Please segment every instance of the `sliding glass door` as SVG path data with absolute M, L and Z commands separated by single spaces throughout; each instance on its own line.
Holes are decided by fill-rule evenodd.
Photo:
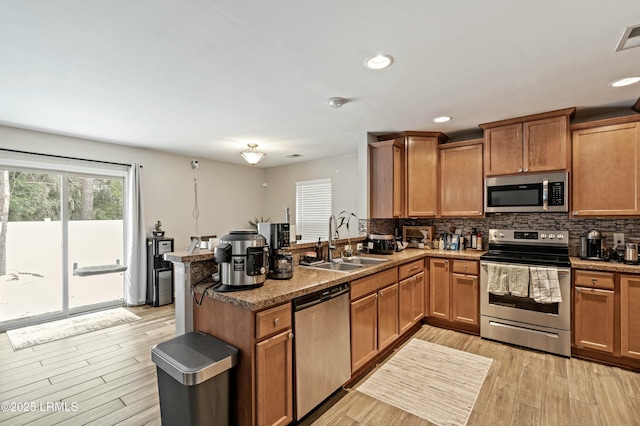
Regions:
M 62 268 L 63 251 L 62 230 L 62 174 L 22 170 L 5 170 L 0 170 L 0 219 L 1 223 L 0 244 L 0 302 L 0 323 L 62 315 L 65 309 L 64 304 Z
M 0 168 L 0 330 L 67 316 L 74 313 L 123 303 L 124 273 L 86 276 L 74 276 L 75 266 L 81 267 L 124 263 L 124 223 L 123 219 L 124 197 L 124 177 L 48 171 L 43 169 Z

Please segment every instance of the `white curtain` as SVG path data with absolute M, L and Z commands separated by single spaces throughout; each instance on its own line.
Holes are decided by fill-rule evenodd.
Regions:
M 125 212 L 125 222 L 126 230 L 125 235 L 126 243 L 126 264 L 128 267 L 125 273 L 125 290 L 124 299 L 127 306 L 140 305 L 146 303 L 146 229 L 144 221 L 143 202 L 141 187 L 140 165 L 134 162 L 130 168 L 127 180 L 127 198 Z

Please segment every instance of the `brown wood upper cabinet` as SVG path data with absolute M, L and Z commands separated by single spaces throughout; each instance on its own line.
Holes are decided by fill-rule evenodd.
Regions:
M 484 151 L 485 175 L 490 176 L 540 172 L 570 170 L 570 120 L 575 112 L 575 107 L 556 111 L 505 120 L 482 124 L 480 126 L 484 131 Z
M 390 139 L 369 145 L 370 169 L 370 218 L 392 218 L 405 216 L 404 185 L 404 174 L 405 148 L 403 139 Z
M 439 132 L 403 132 L 392 134 L 382 135 L 377 138 L 380 142 L 369 144 L 370 162 L 370 180 L 371 184 L 370 197 L 371 208 L 370 217 L 375 218 L 410 217 L 436 217 L 438 213 L 438 145 L 448 140 L 447 136 Z
M 582 123 L 572 126 L 572 205 L 571 216 L 576 217 L 599 216 L 640 216 L 640 114 L 635 115 L 613 119 Z
M 440 211 L 440 217 L 478 217 L 483 215 L 483 139 L 478 139 L 469 141 L 439 145 L 440 177 L 439 183 Z

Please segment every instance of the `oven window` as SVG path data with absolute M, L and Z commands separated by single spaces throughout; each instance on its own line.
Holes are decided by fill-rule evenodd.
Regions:
M 503 306 L 512 308 L 557 315 L 559 312 L 559 303 L 552 303 L 548 304 L 535 302 L 533 299 L 508 295 L 496 295 L 489 292 L 489 303 L 493 305 Z
M 488 189 L 489 207 L 532 206 L 537 206 L 542 205 L 542 190 L 540 185 L 510 185 L 491 188 Z

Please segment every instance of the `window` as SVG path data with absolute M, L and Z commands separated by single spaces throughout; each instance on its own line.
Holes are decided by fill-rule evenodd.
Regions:
M 302 235 L 302 240 L 308 242 L 317 241 L 319 237 L 325 240 L 328 238 L 328 222 L 332 212 L 332 190 L 331 179 L 323 179 L 319 180 L 296 182 L 296 233 Z

